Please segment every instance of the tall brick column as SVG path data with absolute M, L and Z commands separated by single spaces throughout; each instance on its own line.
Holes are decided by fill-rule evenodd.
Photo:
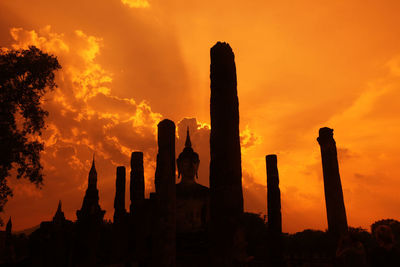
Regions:
M 126 179 L 126 171 L 124 166 L 119 166 L 117 167 L 116 176 L 116 190 L 114 202 L 114 223 L 118 223 L 124 220 L 126 214 L 125 205 L 125 201 Z
M 130 184 L 130 201 L 131 199 L 130 212 L 133 213 L 136 209 L 140 209 L 143 205 L 145 197 L 145 188 L 144 177 L 143 156 L 143 152 L 133 152 L 131 155 L 131 161 Z
M 158 125 L 158 147 L 157 164 L 155 178 L 156 193 L 157 197 L 156 201 L 157 205 L 157 220 L 153 243 L 154 247 L 153 266 L 162 266 L 171 267 L 176 265 L 176 198 L 175 181 L 176 177 L 175 170 L 175 124 L 170 120 L 163 120 Z
M 211 161 L 210 162 L 210 177 L 211 239 L 211 257 L 213 266 L 232 266 L 237 264 L 243 255 L 243 232 L 240 226 L 240 219 L 243 213 L 242 175 L 241 168 L 241 155 L 239 129 L 239 115 L 237 89 L 236 70 L 234 58 L 234 54 L 229 44 L 219 42 L 210 50 L 211 60 L 210 72 L 211 84 L 211 96 L 210 107 L 211 123 L 210 146 Z
M 328 225 L 328 231 L 337 238 L 342 234 L 346 233 L 348 229 L 347 220 L 340 177 L 338 164 L 336 144 L 333 135 L 333 129 L 325 127 L 319 130 L 319 137 L 316 139 L 319 143 L 321 150 L 324 184 L 325 195 Z
M 269 266 L 283 266 L 282 257 L 282 228 L 281 205 L 281 201 L 279 183 L 279 177 L 277 165 L 277 155 L 267 155 L 266 158 L 267 180 L 267 196 L 268 228 L 270 241 L 268 245 L 269 259 Z

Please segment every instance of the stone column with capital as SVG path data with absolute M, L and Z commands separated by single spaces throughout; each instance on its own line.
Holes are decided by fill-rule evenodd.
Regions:
M 320 146 L 321 152 L 323 172 L 324 185 L 326 206 L 328 223 L 328 232 L 334 236 L 337 239 L 343 234 L 347 232 L 348 228 L 342 188 L 340 177 L 337 155 L 336 143 L 333 137 L 333 129 L 325 127 L 319 130 L 319 136 L 317 140 Z

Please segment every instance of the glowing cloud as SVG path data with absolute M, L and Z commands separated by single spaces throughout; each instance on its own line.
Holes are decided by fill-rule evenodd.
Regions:
M 150 7 L 150 5 L 148 1 L 146 0 L 121 0 L 122 3 L 130 7 L 131 8 L 146 8 Z
M 48 53 L 56 55 L 62 67 L 57 76 L 58 88 L 45 96 L 44 107 L 50 114 L 47 120 L 47 127 L 43 134 L 42 139 L 45 144 L 45 149 L 42 154 L 45 176 L 45 185 L 41 191 L 28 184 L 11 179 L 10 184 L 14 187 L 16 192 L 15 197 L 8 208 L 12 207 L 13 203 L 17 205 L 14 211 L 18 210 L 18 202 L 25 198 L 35 201 L 57 201 L 53 198 L 63 199 L 71 209 L 66 211 L 70 218 L 75 218 L 73 210 L 79 207 L 82 196 L 82 191 L 87 187 L 87 172 L 91 155 L 95 152 L 99 175 L 99 187 L 102 195 L 101 199 L 102 205 L 106 210 L 112 210 L 113 178 L 116 166 L 123 165 L 128 166 L 130 153 L 135 150 L 143 151 L 145 155 L 145 161 L 147 194 L 153 188 L 152 179 L 155 167 L 153 161 L 155 156 L 157 123 L 161 120 L 161 114 L 153 112 L 149 104 L 144 101 L 137 103 L 133 98 L 125 98 L 113 95 L 112 88 L 113 74 L 96 61 L 102 46 L 102 39 L 97 37 L 88 35 L 81 30 L 77 30 L 68 34 L 59 34 L 52 32 L 51 27 L 48 26 L 39 31 L 16 28 L 11 29 L 11 35 L 14 40 L 13 49 L 24 48 L 34 45 Z M 26 224 L 29 220 L 36 221 L 34 214 L 25 214 Z M 108 212 L 107 216 L 111 216 L 112 212 Z M 72 202 L 68 205 L 68 199 Z

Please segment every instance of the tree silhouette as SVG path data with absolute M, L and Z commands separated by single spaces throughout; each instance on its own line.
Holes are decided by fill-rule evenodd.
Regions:
M 400 221 L 393 219 L 383 219 L 375 222 L 371 225 L 371 232 L 374 233 L 377 227 L 381 225 L 386 225 L 390 227 L 391 227 L 393 233 L 396 241 L 399 242 L 400 242 Z
M 44 119 L 49 113 L 41 108 L 41 100 L 43 95 L 49 90 L 53 90 L 56 86 L 54 79 L 54 72 L 61 68 L 55 56 L 44 53 L 38 48 L 32 46 L 27 49 L 11 50 L 0 47 L 0 160 L 0 213 L 7 201 L 9 196 L 12 196 L 12 191 L 7 184 L 7 178 L 14 167 L 17 172 L 17 178 L 25 178 L 39 187 L 42 183 L 43 179 L 42 168 L 40 161 L 40 153 L 43 149 L 43 143 L 37 139 L 45 125 Z

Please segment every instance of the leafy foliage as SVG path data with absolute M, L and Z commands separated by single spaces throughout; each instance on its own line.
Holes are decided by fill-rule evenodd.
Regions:
M 311 255 L 314 253 L 320 253 L 318 254 L 328 253 L 335 250 L 335 246 L 330 236 L 325 232 L 318 230 L 306 229 L 306 230 L 285 236 L 285 243 L 286 249 L 288 254 L 298 253 L 302 254 Z
M 11 169 L 16 168 L 17 174 L 17 178 L 25 178 L 39 187 L 42 183 L 43 179 L 42 168 L 40 161 L 40 153 L 43 149 L 43 143 L 39 141 L 35 137 L 40 136 L 45 125 L 44 119 L 49 113 L 41 108 L 41 100 L 44 94 L 49 90 L 53 90 L 56 86 L 54 81 L 55 71 L 61 68 L 56 57 L 42 52 L 41 50 L 31 45 L 28 49 L 10 50 L 0 48 L 0 160 L 0 213 L 3 209 L 9 196 L 12 196 L 12 192 L 7 183 L 7 178 L 10 174 Z
M 396 242 L 400 242 L 400 221 L 393 219 L 383 219 L 373 223 L 371 226 L 371 232 L 374 233 L 375 233 L 376 228 L 380 225 L 386 225 L 390 227 L 391 227 L 393 233 L 395 238 Z

